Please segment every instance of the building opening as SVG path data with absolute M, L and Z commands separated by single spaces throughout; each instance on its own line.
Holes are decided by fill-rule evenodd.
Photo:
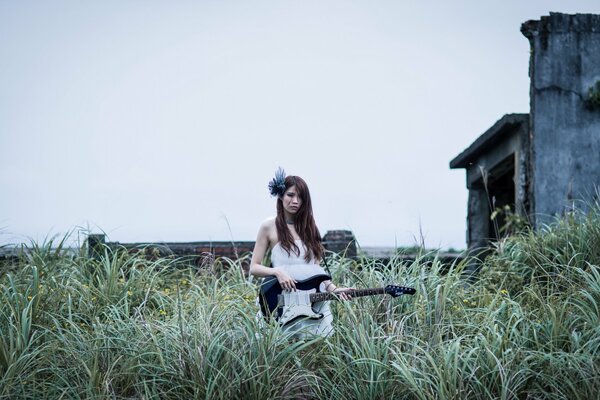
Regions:
M 489 231 L 488 236 L 490 240 L 497 240 L 507 234 L 506 230 L 508 226 L 508 216 L 515 213 L 515 158 L 513 153 L 501 162 L 490 171 L 487 177 L 487 187 L 489 206 Z

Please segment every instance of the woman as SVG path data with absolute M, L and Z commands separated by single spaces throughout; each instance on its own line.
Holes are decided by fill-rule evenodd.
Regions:
M 324 252 L 319 231 L 314 221 L 310 194 L 306 182 L 298 176 L 285 176 L 285 172 L 280 167 L 274 179 L 269 183 L 270 194 L 277 197 L 277 217 L 266 219 L 260 226 L 255 245 L 250 266 L 250 274 L 259 277 L 275 276 L 282 290 L 295 291 L 298 280 L 306 279 L 317 274 L 325 274 L 324 270 L 320 267 L 319 262 L 323 260 Z M 302 337 L 308 334 L 326 336 L 332 333 L 332 317 L 328 302 L 320 302 L 313 305 L 314 310 L 324 315 L 322 319 L 303 319 L 284 326 L 284 330 L 292 332 L 296 336 Z M 347 292 L 350 288 L 339 288 L 329 280 L 325 280 L 319 287 L 320 292 L 335 292 L 341 299 L 348 300 L 352 297 Z M 266 252 L 271 248 L 271 258 L 272 268 L 262 265 Z

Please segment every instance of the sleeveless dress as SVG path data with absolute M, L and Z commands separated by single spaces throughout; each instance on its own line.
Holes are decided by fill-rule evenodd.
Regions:
M 325 274 L 326 272 L 322 267 L 313 260 L 307 263 L 304 258 L 306 251 L 304 243 L 300 240 L 294 241 L 300 250 L 300 255 L 296 254 L 293 247 L 289 255 L 281 246 L 279 242 L 274 246 L 271 252 L 271 260 L 273 267 L 281 267 L 294 279 L 299 280 L 303 280 L 311 277 L 317 274 Z M 289 333 L 298 338 L 304 338 L 312 335 L 323 336 L 329 336 L 333 331 L 332 323 L 333 319 L 328 301 L 313 303 L 313 310 L 324 315 L 322 319 L 302 319 L 289 323 L 282 328 L 285 332 Z M 325 285 L 321 284 L 317 291 L 325 292 Z

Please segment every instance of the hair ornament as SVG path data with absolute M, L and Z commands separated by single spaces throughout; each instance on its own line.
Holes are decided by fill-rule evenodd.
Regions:
M 268 186 L 271 196 L 282 196 L 285 192 L 285 179 L 286 177 L 285 172 L 280 166 L 275 174 L 275 177 L 269 182 Z

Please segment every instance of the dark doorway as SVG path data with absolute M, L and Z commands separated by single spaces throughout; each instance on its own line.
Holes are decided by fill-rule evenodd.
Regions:
M 507 217 L 511 214 L 515 212 L 515 183 L 514 179 L 515 171 L 515 164 L 514 153 L 495 166 L 488 174 L 487 181 L 487 189 L 489 198 L 490 210 L 489 216 L 494 218 L 490 221 L 489 228 L 489 236 L 490 240 L 497 240 L 505 234 L 504 229 L 507 225 Z

